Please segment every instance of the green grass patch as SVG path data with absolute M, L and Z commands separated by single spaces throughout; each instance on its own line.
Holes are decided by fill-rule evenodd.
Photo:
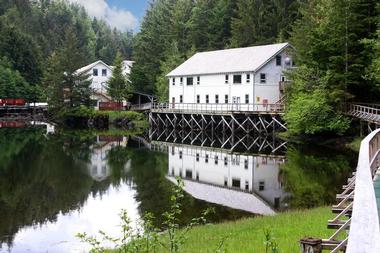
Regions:
M 225 247 L 228 252 L 250 253 L 255 252 L 265 252 L 265 231 L 269 229 L 278 244 L 280 253 L 291 253 L 300 251 L 299 240 L 303 237 L 308 237 L 327 238 L 334 232 L 327 229 L 327 221 L 333 218 L 331 211 L 331 207 L 321 207 L 315 209 L 286 212 L 273 216 L 267 216 L 244 219 L 233 222 L 228 222 L 217 224 L 213 224 L 195 227 L 188 233 L 188 237 L 181 252 L 208 252 L 215 252 L 222 238 L 228 237 L 225 241 Z

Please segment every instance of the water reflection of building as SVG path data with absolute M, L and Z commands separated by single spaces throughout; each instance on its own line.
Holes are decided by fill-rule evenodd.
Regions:
M 89 166 L 89 173 L 92 178 L 97 181 L 102 181 L 106 179 L 111 175 L 112 171 L 110 166 L 108 162 L 108 155 L 110 150 L 118 146 L 126 147 L 128 142 L 128 138 L 121 136 L 97 136 L 97 142 L 91 146 L 91 162 Z M 124 171 L 126 172 L 130 169 L 131 161 L 130 160 L 125 164 Z
M 265 214 L 272 214 L 269 210 L 263 206 L 263 204 L 279 210 L 287 206 L 283 201 L 287 194 L 284 191 L 280 173 L 280 166 L 286 159 L 282 156 L 273 156 L 231 153 L 224 150 L 207 148 L 186 145 L 166 144 L 169 146 L 168 153 L 169 169 L 168 174 L 171 179 L 178 176 L 184 179 L 185 183 L 185 190 L 195 197 L 208 201 L 248 211 Z M 216 196 L 221 194 L 225 196 Z

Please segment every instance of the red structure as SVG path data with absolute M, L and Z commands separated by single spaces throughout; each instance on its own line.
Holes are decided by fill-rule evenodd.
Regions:
M 24 99 L 18 98 L 16 99 L 10 98 L 6 99 L 0 99 L 0 106 L 25 106 L 26 103 Z
M 124 109 L 123 104 L 119 102 L 99 102 L 99 110 L 106 111 L 120 111 Z

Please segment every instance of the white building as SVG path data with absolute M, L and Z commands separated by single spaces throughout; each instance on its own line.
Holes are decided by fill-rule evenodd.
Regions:
M 96 181 L 100 182 L 106 179 L 110 176 L 112 172 L 108 162 L 108 154 L 113 148 L 117 146 L 126 147 L 128 142 L 128 137 L 119 136 L 121 137 L 98 136 L 95 144 L 91 146 L 91 151 L 90 162 L 88 166 L 89 175 Z M 127 160 L 129 161 L 125 164 L 124 171 L 125 173 L 129 171 L 131 166 L 131 160 Z
M 216 109 L 227 108 L 230 103 L 235 109 L 251 111 L 263 109 L 262 105 L 274 104 L 280 101 L 283 95 L 283 83 L 287 82 L 283 71 L 291 68 L 294 64 L 290 56 L 291 46 L 287 43 L 276 44 L 214 51 L 197 53 L 168 74 L 169 82 L 169 92 L 170 106 L 177 108 L 189 108 L 189 104 L 195 104 L 196 110 L 205 104 Z
M 287 204 L 284 201 L 288 195 L 284 190 L 284 186 L 280 174 L 280 167 L 285 161 L 284 156 L 270 156 L 230 153 L 224 150 L 184 145 L 169 144 L 168 165 L 168 174 L 169 178 L 180 177 L 185 179 L 185 191 L 197 198 L 222 205 L 255 213 L 266 214 L 271 214 L 270 210 L 266 206 L 277 209 L 287 208 Z
M 93 92 L 91 99 L 97 101 L 97 108 L 100 102 L 110 102 L 111 98 L 107 94 L 107 83 L 112 75 L 113 66 L 107 64 L 100 60 L 97 61 L 77 70 L 77 73 L 85 73 L 90 76 L 92 82 L 90 86 Z M 130 74 L 132 65 L 135 62 L 131 61 L 123 61 L 123 74 L 127 76 Z

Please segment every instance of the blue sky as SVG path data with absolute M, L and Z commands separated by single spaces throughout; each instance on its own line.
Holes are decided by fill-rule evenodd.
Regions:
M 115 27 L 123 31 L 130 30 L 138 31 L 142 19 L 148 6 L 149 0 L 67 0 L 84 6 L 90 16 L 105 20 L 111 27 Z
M 130 11 L 136 17 L 141 21 L 141 20 L 144 15 L 145 11 L 148 6 L 148 4 L 149 0 L 107 0 L 108 4 L 112 6 L 116 6 L 116 7 Z

